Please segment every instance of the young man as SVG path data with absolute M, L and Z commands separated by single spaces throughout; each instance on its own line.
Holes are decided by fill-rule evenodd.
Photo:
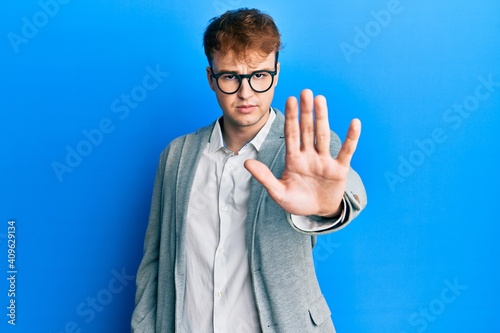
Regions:
M 146 235 L 144 256 L 137 275 L 136 307 L 132 319 L 132 331 L 137 333 L 274 332 L 296 333 L 319 332 L 334 332 L 329 309 L 318 285 L 312 258 L 315 235 L 340 229 L 357 216 L 366 204 L 366 194 L 360 178 L 350 167 L 350 161 L 355 150 L 361 127 L 359 120 L 352 120 L 344 145 L 329 128 L 326 99 L 305 89 L 300 96 L 300 104 L 293 96 L 286 101 L 285 116 L 270 106 L 280 73 L 278 54 L 281 46 L 280 35 L 271 17 L 255 9 L 242 9 L 228 12 L 212 20 L 205 32 L 204 45 L 209 64 L 206 70 L 209 86 L 214 91 L 223 115 L 211 125 L 191 134 L 175 139 L 162 153 L 156 177 L 149 223 Z

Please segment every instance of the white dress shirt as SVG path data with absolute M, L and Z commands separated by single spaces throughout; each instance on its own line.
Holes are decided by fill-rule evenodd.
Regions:
M 250 189 L 251 174 L 243 166 L 244 160 L 256 158 L 259 150 L 267 135 L 276 116 L 274 112 L 270 110 L 270 117 L 259 133 L 236 154 L 225 148 L 219 120 L 216 124 L 198 165 L 191 192 L 187 216 L 186 235 L 186 286 L 183 319 L 183 327 L 185 333 L 260 333 L 261 330 L 252 288 L 245 236 L 245 222 L 247 215 L 247 205 Z M 292 216 L 292 220 L 297 228 L 309 231 L 328 229 L 343 219 L 330 223 L 319 223 L 304 217 Z

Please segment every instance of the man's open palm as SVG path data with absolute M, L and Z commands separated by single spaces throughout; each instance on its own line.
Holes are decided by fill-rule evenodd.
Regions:
M 326 100 L 322 95 L 314 98 L 311 90 L 303 90 L 300 96 L 300 122 L 299 118 L 299 106 L 296 97 L 289 97 L 286 102 L 285 113 L 285 132 L 286 148 L 285 167 L 280 180 L 276 178 L 266 165 L 256 160 L 247 160 L 244 167 L 265 187 L 272 199 L 288 213 L 305 216 L 315 215 L 332 217 L 340 213 L 340 206 L 346 186 L 351 159 L 355 151 L 361 130 L 361 122 L 357 119 L 352 120 L 345 140 L 336 158 L 332 158 L 330 150 L 330 130 Z

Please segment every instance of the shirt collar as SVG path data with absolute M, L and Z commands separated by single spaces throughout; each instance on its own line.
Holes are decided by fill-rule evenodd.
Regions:
M 242 150 L 250 144 L 253 145 L 257 152 L 259 151 L 264 141 L 267 136 L 276 117 L 275 112 L 270 107 L 270 114 L 268 119 L 266 123 L 253 139 L 249 142 L 243 147 L 240 149 Z M 226 150 L 224 143 L 221 126 L 222 116 L 217 121 L 211 134 L 209 142 L 209 148 L 208 152 L 212 153 L 222 148 Z

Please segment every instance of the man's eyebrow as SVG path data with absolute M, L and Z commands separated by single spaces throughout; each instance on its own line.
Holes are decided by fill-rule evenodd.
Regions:
M 219 69 L 218 71 L 219 73 L 226 72 L 232 73 L 236 73 L 238 72 L 234 70 L 224 69 Z
M 274 68 L 266 67 L 262 68 L 256 69 L 250 72 L 251 73 L 262 71 L 274 71 Z M 226 69 L 222 68 L 224 69 L 220 69 L 219 68 L 218 73 L 226 72 L 229 73 L 233 73 L 242 74 L 237 71 L 238 70 L 232 70 Z

